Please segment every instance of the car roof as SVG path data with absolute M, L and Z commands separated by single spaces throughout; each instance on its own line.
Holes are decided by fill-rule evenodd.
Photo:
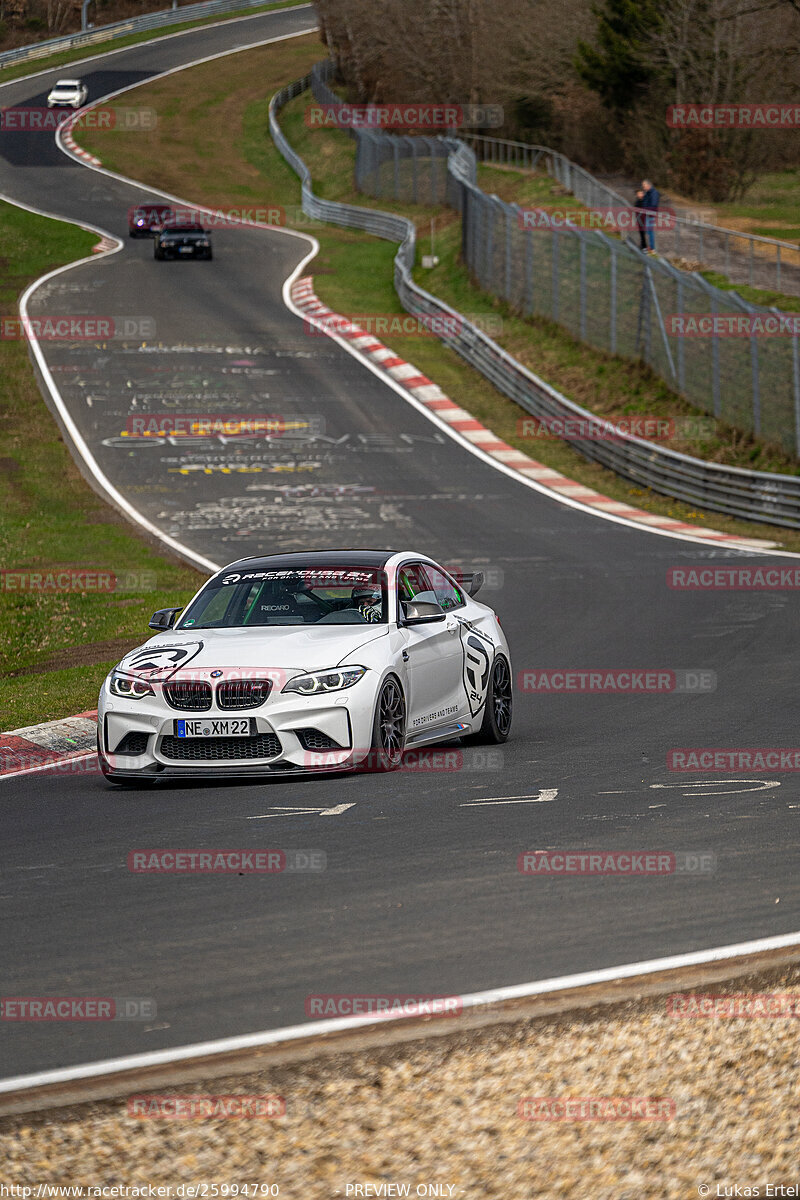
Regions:
M 166 233 L 175 232 L 206 232 L 200 224 L 194 223 L 167 222 L 162 232 Z
M 56 82 L 55 87 L 72 87 L 81 85 L 81 81 L 74 79 L 61 79 Z
M 368 549 L 362 550 L 344 549 L 319 551 L 295 552 L 245 558 L 229 564 L 223 570 L 227 572 L 242 567 L 259 570 L 266 569 L 283 569 L 304 568 L 309 566 L 382 567 L 399 552 L 392 550 L 382 550 Z

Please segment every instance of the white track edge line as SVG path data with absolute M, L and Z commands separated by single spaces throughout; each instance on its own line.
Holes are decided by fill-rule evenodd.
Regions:
M 417 399 L 411 392 L 372 361 L 349 340 L 338 335 L 327 326 L 324 319 L 316 317 L 297 306 L 284 285 L 284 300 L 291 311 L 314 325 L 341 346 L 457 443 L 484 462 L 513 479 L 558 503 L 595 517 L 642 533 L 651 534 L 742 554 L 754 554 L 772 557 L 800 558 L 800 553 L 737 545 L 718 540 L 647 525 L 629 518 L 616 515 L 554 491 L 494 458 L 477 444 L 471 442 L 439 417 L 438 413 Z
M 713 546 L 741 553 L 781 557 L 800 558 L 800 553 L 729 545 L 721 541 L 659 528 L 609 513 L 554 491 L 497 460 L 451 428 L 407 389 L 378 367 L 360 350 L 325 327 L 323 323 L 295 305 L 289 289 L 300 272 L 297 268 L 283 284 L 283 297 L 286 307 L 302 320 L 309 320 L 356 358 L 374 374 L 461 446 L 490 466 L 556 502 L 608 522 L 639 531 L 707 547 Z M 63 143 L 61 134 L 70 130 L 72 122 L 68 121 L 56 131 L 55 140 L 61 151 L 84 167 L 200 211 L 216 212 L 202 205 L 190 203 L 178 197 L 86 161 L 75 155 Z M 167 71 L 102 97 L 104 101 L 190 67 L 267 43 L 255 43 L 251 46 L 221 52 Z M 311 235 L 275 226 L 264 226 L 273 231 L 311 239 Z M 293 34 L 281 36 L 268 41 L 280 41 L 314 31 L 307 30 Z M 309 262 L 320 249 L 316 239 L 312 239 L 318 249 L 304 261 Z M 93 108 L 102 101 L 97 100 L 86 108 Z
M 108 50 L 103 49 L 82 59 L 73 60 L 11 79 L 0 83 L 0 90 L 46 75 L 59 72 L 64 68 L 69 68 L 138 49 L 156 42 L 165 42 L 171 39 L 220 27 L 226 25 L 233 25 L 278 13 L 314 7 L 312 3 L 301 3 L 278 9 L 270 9 L 245 16 L 234 17 L 187 29 L 180 29 L 173 33 L 160 35 L 156 33 L 152 38 L 146 38 L 139 42 L 126 46 Z
M 371 1015 L 315 1021 L 274 1030 L 213 1040 L 161 1051 L 154 1051 L 0 1080 L 0 1094 L 85 1079 L 98 1078 L 120 1072 L 174 1064 L 239 1050 L 278 1045 L 339 1032 L 367 1028 L 396 1028 L 409 1017 L 395 1017 L 376 1020 Z M 800 944 L 800 931 L 751 941 L 548 979 L 465 994 L 459 997 L 464 1008 L 537 996 L 583 987 L 757 954 Z M 246 1066 L 240 1069 L 232 1066 L 231 1073 L 252 1073 Z
M 28 331 L 28 340 L 45 384 L 76 450 L 87 469 L 105 495 L 137 525 L 184 559 L 203 570 L 215 572 L 221 565 L 195 552 L 181 542 L 164 533 L 133 506 L 117 489 L 102 471 L 74 421 L 53 378 L 35 332 Z M 20 298 L 19 309 L 22 319 L 29 324 L 27 303 L 38 288 L 60 274 L 121 251 L 125 243 L 116 235 L 95 225 L 76 221 L 39 209 L 0 193 L 0 199 L 20 209 L 84 229 L 110 239 L 114 244 L 114 249 L 69 263 L 46 274 L 31 283 Z M 305 35 L 315 30 L 308 29 L 267 39 L 249 46 L 228 50 L 152 76 L 146 83 L 217 58 Z M 185 205 L 183 200 L 101 168 L 92 166 L 68 151 L 61 142 L 61 135 L 73 122 L 68 121 L 56 131 L 55 140 L 62 152 L 82 166 Z M 302 268 L 318 251 L 318 243 L 308 234 L 265 226 L 275 231 L 310 240 L 314 248 L 301 264 Z M 98 99 L 86 109 L 144 84 L 140 82 Z M 214 211 L 198 205 L 190 206 L 208 212 Z

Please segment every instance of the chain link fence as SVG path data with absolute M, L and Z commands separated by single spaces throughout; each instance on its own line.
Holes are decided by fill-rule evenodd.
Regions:
M 508 302 L 520 315 L 545 317 L 568 329 L 577 339 L 604 351 L 644 362 L 698 409 L 782 447 L 789 454 L 800 456 L 800 359 L 797 332 L 768 336 L 751 320 L 779 312 L 747 303 L 735 292 L 716 289 L 698 274 L 678 270 L 662 259 L 647 256 L 630 241 L 575 227 L 567 219 L 562 227 L 528 228 L 524 209 L 483 192 L 477 184 L 476 155 L 464 140 L 442 137 L 405 137 L 357 128 L 350 131 L 357 143 L 355 182 L 359 191 L 385 200 L 428 205 L 449 204 L 462 214 L 462 257 L 481 289 Z M 526 166 L 545 165 L 588 206 L 626 205 L 623 199 L 589 174 L 546 148 L 527 146 Z M 312 94 L 321 105 L 340 101 L 328 85 L 332 64 L 320 63 L 312 70 Z M 704 327 L 692 318 L 730 318 L 725 331 L 699 337 L 696 331 Z
M 280 152 L 301 178 L 302 211 L 315 218 L 400 243 L 394 262 L 394 283 L 400 301 L 408 313 L 436 317 L 448 331 L 440 339 L 529 414 L 541 418 L 591 420 L 593 415 L 555 390 L 493 341 L 486 333 L 422 287 L 412 278 L 416 255 L 416 230 L 413 222 L 402 216 L 325 199 L 314 194 L 310 171 L 283 134 L 277 116 L 283 106 L 313 84 L 311 74 L 279 91 L 271 99 L 269 113 L 270 134 Z M 666 495 L 731 515 L 800 529 L 800 476 L 752 471 L 699 460 L 623 432 L 618 438 L 591 442 L 565 433 L 563 438 L 579 452 L 631 480 Z M 468 181 L 475 161 L 459 150 L 450 158 L 450 175 Z M 327 77 L 327 64 L 316 72 L 315 84 Z

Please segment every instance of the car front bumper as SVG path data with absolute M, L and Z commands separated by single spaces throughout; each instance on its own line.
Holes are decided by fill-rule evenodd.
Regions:
M 279 693 L 257 708 L 224 710 L 214 707 L 205 712 L 179 711 L 168 705 L 161 695 L 132 702 L 112 695 L 105 683 L 98 704 L 98 744 L 108 775 L 137 778 L 225 778 L 349 769 L 358 765 L 369 753 L 378 680 L 367 677 L 343 692 L 313 697 Z M 216 720 L 254 718 L 259 747 L 250 736 L 178 738 L 175 723 L 179 720 L 199 720 L 209 725 Z M 131 734 L 138 735 L 136 753 L 117 752 Z M 301 733 L 313 729 L 336 745 L 329 747 Z M 265 752 L 253 755 L 258 748 Z

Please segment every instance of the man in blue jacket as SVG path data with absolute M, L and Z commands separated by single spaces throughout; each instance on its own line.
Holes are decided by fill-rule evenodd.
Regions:
M 650 253 L 655 253 L 655 229 L 660 199 L 660 194 L 650 180 L 643 180 L 641 186 L 643 194 L 642 198 L 639 202 L 639 207 L 645 210 L 645 229 Z

